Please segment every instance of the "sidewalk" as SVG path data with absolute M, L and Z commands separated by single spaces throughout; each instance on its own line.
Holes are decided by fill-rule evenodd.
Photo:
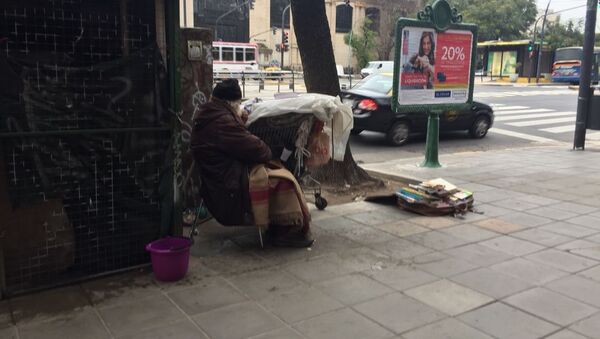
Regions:
M 475 76 L 475 84 L 485 85 L 492 86 L 499 86 L 522 87 L 570 87 L 568 83 L 556 83 L 548 81 L 544 79 L 540 79 L 540 83 L 536 83 L 535 77 L 532 77 L 529 82 L 527 77 L 520 77 L 517 82 L 512 82 L 506 77 L 501 78 L 496 77 L 491 80 L 489 76 L 485 76 L 482 78 L 479 76 Z
M 589 144 L 586 152 L 572 152 L 565 144 L 509 150 L 453 154 L 440 156 L 445 168 L 432 170 L 415 167 L 423 158 L 404 159 L 365 166 L 369 170 L 424 179 L 440 177 L 475 192 L 476 211 L 463 218 L 418 216 L 393 207 L 361 202 L 328 207 L 324 212 L 313 211 L 313 231 L 317 240 L 312 250 L 259 249 L 257 231 L 251 228 L 226 228 L 211 224 L 202 227 L 193 250 L 188 276 L 182 281 L 171 284 L 157 283 L 148 271 L 133 272 L 0 302 L 0 338 L 29 338 L 360 338 L 432 339 L 443 338 L 600 338 L 600 153 Z

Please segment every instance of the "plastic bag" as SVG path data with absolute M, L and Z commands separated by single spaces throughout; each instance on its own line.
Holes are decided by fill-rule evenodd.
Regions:
M 307 148 L 310 154 L 305 161 L 306 166 L 310 168 L 318 167 L 324 165 L 328 163 L 331 157 L 330 146 L 331 148 L 331 141 L 329 135 L 323 131 L 323 122 L 315 122 L 312 133 L 309 137 L 308 144 Z

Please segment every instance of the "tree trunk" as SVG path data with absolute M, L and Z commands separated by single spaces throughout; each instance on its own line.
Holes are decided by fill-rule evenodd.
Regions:
M 329 25 L 326 14 L 325 0 L 291 0 L 291 7 L 294 28 L 302 62 L 306 88 L 309 93 L 320 93 L 335 96 L 340 95 L 340 87 L 336 67 Z M 370 177 L 363 169 L 358 166 L 354 160 L 348 143 L 346 147 L 345 157 L 343 162 L 332 161 L 318 170 L 312 173 L 315 178 L 325 183 L 338 185 L 345 184 L 353 186 L 376 180 Z

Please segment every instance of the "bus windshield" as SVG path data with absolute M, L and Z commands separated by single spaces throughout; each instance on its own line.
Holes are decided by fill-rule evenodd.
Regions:
M 555 58 L 555 62 L 569 60 L 581 60 L 582 58 L 583 52 L 581 47 L 576 47 L 572 48 L 560 48 L 556 50 Z

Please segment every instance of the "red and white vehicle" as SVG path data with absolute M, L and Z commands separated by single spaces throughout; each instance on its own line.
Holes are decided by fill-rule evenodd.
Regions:
M 212 50 L 213 58 L 213 72 L 241 72 L 243 71 L 254 72 L 259 70 L 258 59 L 258 46 L 253 43 L 242 43 L 232 42 L 214 41 Z

